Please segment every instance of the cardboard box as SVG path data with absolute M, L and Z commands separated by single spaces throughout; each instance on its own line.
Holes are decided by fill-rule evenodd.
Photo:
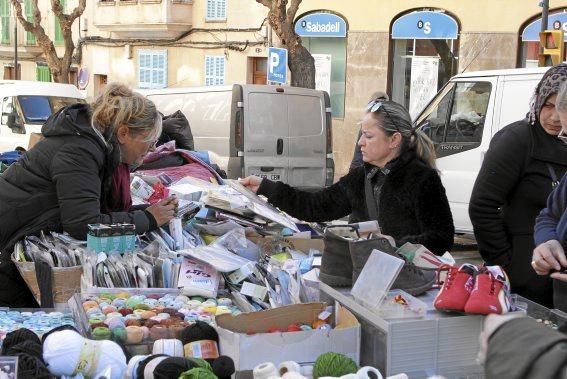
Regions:
M 28 146 L 28 150 L 32 149 L 33 146 L 38 142 L 44 138 L 42 134 L 40 133 L 32 133 L 31 132 Z
M 324 303 L 308 303 L 287 306 L 264 311 L 245 313 L 235 316 L 227 314 L 216 317 L 217 329 L 220 339 L 220 348 L 221 354 L 230 356 L 234 360 L 237 371 L 251 370 L 260 363 L 267 362 L 273 362 L 276 366 L 282 362 L 291 360 L 303 364 L 312 364 L 322 354 L 328 352 L 341 353 L 351 358 L 358 364 L 359 360 L 361 332 L 360 325 L 354 316 L 345 308 L 339 305 L 335 311 L 335 328 L 331 330 L 315 330 L 295 332 L 271 333 L 263 333 L 268 329 L 275 326 L 285 330 L 290 323 L 302 323 L 311 324 L 326 307 Z

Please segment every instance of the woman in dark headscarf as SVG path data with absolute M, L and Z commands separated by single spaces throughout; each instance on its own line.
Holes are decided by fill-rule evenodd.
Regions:
M 470 202 L 469 211 L 480 253 L 487 265 L 501 265 L 509 275 L 512 291 L 546 306 L 553 305 L 551 278 L 538 276 L 531 267 L 532 253 L 534 249 L 534 228 L 535 218 L 546 205 L 546 198 L 567 170 L 567 146 L 557 136 L 561 130 L 561 124 L 555 106 L 555 102 L 560 85 L 567 80 L 567 64 L 561 64 L 548 70 L 536 88 L 529 113 L 525 119 L 506 126 L 493 137 L 474 186 Z

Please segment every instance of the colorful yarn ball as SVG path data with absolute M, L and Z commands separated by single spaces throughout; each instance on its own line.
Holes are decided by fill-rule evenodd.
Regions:
M 100 327 L 96 327 L 92 332 L 92 338 L 95 340 L 107 340 L 111 338 L 111 334 L 112 334 L 109 328 Z
M 127 316 L 131 314 L 133 314 L 133 310 L 128 308 L 123 308 L 119 310 L 119 312 L 123 317 Z
M 357 373 L 358 369 L 357 364 L 350 358 L 342 354 L 328 352 L 330 353 L 325 353 L 319 356 L 316 361 L 313 368 L 313 378 L 317 379 L 321 377 L 340 377 L 344 375 Z
M 125 321 L 125 325 L 126 327 L 131 326 L 141 327 L 141 321 L 136 319 L 126 319 Z
M 218 379 L 216 375 L 211 371 L 201 368 L 194 368 L 182 373 L 179 377 L 179 379 Z
M 135 311 L 136 310 L 140 310 L 149 311 L 152 307 L 147 304 L 143 303 L 141 303 L 134 306 Z

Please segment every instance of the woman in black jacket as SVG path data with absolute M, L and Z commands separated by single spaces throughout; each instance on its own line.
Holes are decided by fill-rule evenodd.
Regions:
M 527 119 L 516 122 L 505 127 L 493 137 L 474 185 L 469 207 L 469 212 L 480 253 L 487 265 L 501 265 L 509 276 L 512 291 L 546 306 L 553 306 L 551 278 L 538 276 L 530 265 L 534 246 L 534 227 L 536 216 L 546 205 L 547 197 L 567 170 L 567 146 L 557 138 L 561 126 L 555 106 L 556 97 L 560 86 L 567 78 L 567 64 L 561 64 L 548 70 L 536 88 L 530 112 Z
M 399 104 L 391 101 L 371 101 L 361 124 L 361 136 L 359 142 L 361 149 L 364 165 L 354 169 L 332 186 L 314 193 L 300 191 L 280 182 L 276 182 L 251 176 L 242 180 L 243 184 L 259 194 L 267 196 L 269 202 L 300 220 L 321 222 L 338 219 L 350 214 L 353 222 L 377 220 L 383 234 L 392 236 L 397 246 L 409 242 L 423 245 L 439 256 L 452 249 L 454 233 L 453 221 L 445 191 L 435 166 L 434 146 L 425 134 L 412 128 L 411 119 L 406 109 Z
M 131 223 L 135 225 L 137 233 L 143 233 L 167 222 L 173 217 L 175 201 L 168 199 L 143 209 L 132 209 L 129 180 L 130 168 L 140 165 L 144 157 L 154 146 L 161 132 L 161 117 L 151 101 L 120 84 L 110 84 L 92 106 L 77 104 L 63 108 L 49 118 L 42 128 L 43 139 L 27 152 L 0 177 L 0 284 L 0 306 L 22 307 L 33 305 L 33 300 L 26 286 L 10 259 L 10 253 L 15 243 L 24 236 L 44 231 L 68 232 L 71 236 L 82 240 L 86 239 L 88 224 L 101 223 Z

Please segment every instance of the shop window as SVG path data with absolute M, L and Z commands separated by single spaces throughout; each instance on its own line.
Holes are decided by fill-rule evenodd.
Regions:
M 217 21 L 221 20 L 222 21 L 226 20 L 226 0 L 207 0 L 206 5 L 206 21 Z
M 463 143 L 477 146 L 481 143 L 486 114 L 492 85 L 488 82 L 451 82 L 443 90 L 428 106 L 417 121 L 417 126 L 431 138 L 434 143 Z
M 225 80 L 225 59 L 224 55 L 219 56 L 205 56 L 205 86 L 216 85 L 223 85 Z
M 139 66 L 138 73 L 138 88 L 167 88 L 167 51 L 165 50 L 157 51 L 159 50 L 140 50 L 138 57 Z
M 393 61 L 389 71 L 392 100 L 403 104 L 409 111 L 412 117 L 416 117 L 432 98 L 449 80 L 458 71 L 458 25 L 455 19 L 441 11 L 415 11 L 398 17 L 392 25 Z
M 539 53 L 540 49 L 539 38 L 539 33 L 541 29 L 541 18 L 539 15 L 538 17 L 529 21 L 521 30 L 520 54 L 519 56 L 520 60 L 518 63 L 519 67 L 538 67 Z M 550 13 L 548 17 L 548 29 L 563 30 L 567 32 L 567 9 L 560 10 Z M 563 61 L 567 61 L 567 57 L 564 56 Z
M 0 0 L 0 11 L 1 33 L 1 37 L 0 42 L 3 44 L 10 44 L 10 0 Z
M 315 75 L 316 89 L 326 91 L 330 95 L 332 116 L 338 118 L 343 118 L 345 111 L 346 46 L 347 23 L 342 17 L 327 11 L 320 11 L 307 14 L 295 20 L 295 31 L 302 39 L 303 44 L 312 55 L 315 61 Z

